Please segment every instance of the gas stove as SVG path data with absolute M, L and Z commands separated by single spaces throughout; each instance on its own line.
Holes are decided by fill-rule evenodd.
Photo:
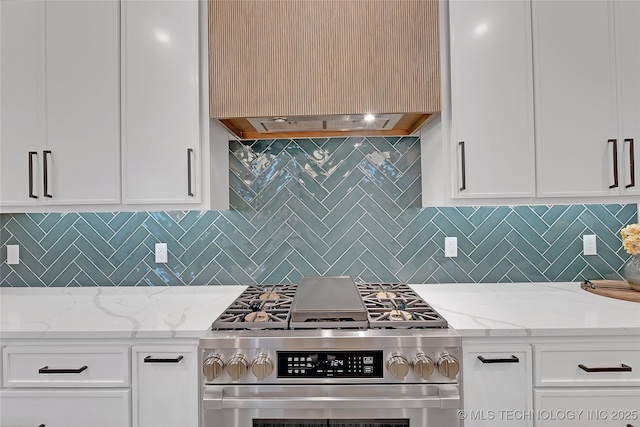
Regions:
M 406 284 L 376 283 L 355 283 L 350 276 L 326 276 L 322 277 L 303 277 L 299 283 L 266 286 L 250 285 L 213 323 L 210 332 L 200 340 L 203 373 L 202 378 L 204 383 L 252 383 L 259 382 L 281 384 L 312 378 L 316 381 L 369 382 L 394 382 L 403 381 L 456 383 L 460 365 L 459 349 L 461 342 L 459 335 L 448 327 L 447 321 Z M 358 368 L 338 369 L 343 364 L 356 364 Z
M 211 330 L 258 330 L 281 329 L 327 329 L 444 328 L 448 326 L 447 321 L 431 307 L 406 284 L 394 284 L 382 283 L 376 284 L 354 283 L 350 277 L 319 277 L 303 278 L 299 286 L 295 284 L 264 286 L 250 285 L 212 325 Z
M 454 409 L 460 407 L 461 338 L 443 317 L 406 284 L 392 283 L 355 283 L 350 276 L 327 276 L 323 277 L 303 277 L 299 283 L 264 286 L 251 285 L 212 323 L 211 330 L 199 340 L 202 426 L 225 425 L 317 425 L 311 420 L 352 419 L 380 420 L 392 416 L 398 419 L 398 426 L 425 426 L 424 418 L 429 417 L 441 426 L 459 426 Z M 370 408 L 364 412 L 376 417 L 362 419 L 363 408 Z M 272 418 L 286 421 L 272 423 Z M 378 425 L 353 423 L 344 425 Z M 319 425 L 333 425 L 321 421 Z

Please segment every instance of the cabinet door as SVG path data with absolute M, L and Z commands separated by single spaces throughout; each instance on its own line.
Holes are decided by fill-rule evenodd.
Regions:
M 119 67 L 118 1 L 114 0 L 92 1 L 72 1 L 46 1 L 46 108 L 47 146 L 51 153 L 46 156 L 49 174 L 48 181 L 51 204 L 85 204 L 118 203 L 120 198 Z
M 536 420 L 535 427 L 557 426 L 566 427 L 613 427 L 636 426 L 640 425 L 640 388 L 599 388 L 595 387 L 583 389 L 536 389 L 535 394 Z
M 199 110 L 198 1 L 167 1 L 145 0 L 141 1 L 124 1 L 122 5 L 122 102 L 124 203 L 195 203 L 200 201 L 200 145 Z
M 619 137 L 622 141 L 620 164 L 620 181 L 621 191 L 625 194 L 640 194 L 640 1 L 619 1 L 615 3 L 616 13 L 616 28 L 618 79 L 618 88 L 620 120 L 620 132 Z
M 2 0 L 0 4 L 0 190 L 0 206 L 16 206 L 33 205 L 42 201 L 40 165 L 45 142 L 44 135 L 44 58 L 43 54 L 45 36 L 44 32 L 45 14 L 44 3 L 18 0 Z M 29 189 L 30 178 L 33 186 L 31 193 Z M 29 152 L 37 153 L 29 156 Z M 30 158 L 32 163 L 29 169 Z
M 33 426 L 44 425 L 48 427 L 128 427 L 130 423 L 130 389 L 106 389 L 100 390 L 0 390 L 0 426 Z
M 537 147 L 537 169 L 539 196 L 559 197 L 566 196 L 614 196 L 620 193 L 618 188 L 610 188 L 614 183 L 614 158 L 617 154 L 612 141 L 617 139 L 616 90 L 614 43 L 613 2 L 596 0 L 592 1 L 533 1 L 533 14 L 536 137 Z
M 99 204 L 119 202 L 120 193 L 119 138 L 119 97 L 118 4 L 116 0 L 94 1 L 10 1 L 1 4 L 2 34 L 2 116 L 0 190 L 2 206 Z
M 198 427 L 198 390 L 197 347 L 170 347 L 134 346 L 133 393 L 135 405 L 134 409 L 133 426 L 138 427 Z
M 531 349 L 529 345 L 512 346 L 496 346 L 490 347 L 475 347 L 465 346 L 463 363 L 464 369 L 464 408 L 467 415 L 465 422 L 465 427 L 474 426 L 532 426 L 532 420 L 528 417 L 521 417 L 517 415 L 533 410 L 532 364 Z
M 534 193 L 533 88 L 532 79 L 530 2 L 522 0 L 504 2 L 494 1 L 451 1 L 450 10 L 452 109 L 453 168 L 457 173 L 453 197 L 531 197 Z

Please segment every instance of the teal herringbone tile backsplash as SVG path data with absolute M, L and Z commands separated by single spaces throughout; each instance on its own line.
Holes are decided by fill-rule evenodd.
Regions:
M 600 278 L 618 279 L 628 255 L 622 248 L 619 231 L 625 225 L 636 221 L 637 205 L 572 205 L 497 207 L 420 208 L 420 157 L 418 137 L 400 138 L 370 138 L 234 141 L 230 143 L 231 211 L 188 211 L 121 213 L 14 214 L 0 216 L 0 268 L 0 286 L 97 286 L 243 284 L 297 282 L 302 275 L 352 275 L 357 281 L 425 283 L 462 282 L 570 281 Z M 582 256 L 582 234 L 598 235 L 598 256 Z M 444 258 L 443 245 L 445 235 L 458 237 L 459 252 L 456 258 Z M 169 263 L 154 264 L 153 248 L 156 242 L 168 242 Z M 13 266 L 6 265 L 6 244 L 20 244 L 21 263 Z

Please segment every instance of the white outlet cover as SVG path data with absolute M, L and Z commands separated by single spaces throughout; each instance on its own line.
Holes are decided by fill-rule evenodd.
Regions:
M 19 264 L 19 245 L 7 245 L 7 264 L 12 265 Z
M 586 255 L 597 255 L 597 244 L 596 235 L 584 235 L 583 238 L 583 254 Z
M 168 255 L 167 244 L 165 243 L 156 243 L 155 246 L 155 262 L 158 263 L 167 263 L 168 261 Z
M 445 257 L 457 257 L 457 237 L 445 237 Z

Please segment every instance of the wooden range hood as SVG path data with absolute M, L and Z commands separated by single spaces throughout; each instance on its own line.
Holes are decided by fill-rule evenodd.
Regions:
M 209 57 L 210 117 L 218 119 L 230 130 L 243 139 L 338 136 L 343 135 L 409 135 L 427 121 L 433 113 L 440 111 L 440 80 L 438 10 L 438 0 L 209 0 Z M 376 118 L 370 121 L 363 120 L 365 114 L 373 114 Z

